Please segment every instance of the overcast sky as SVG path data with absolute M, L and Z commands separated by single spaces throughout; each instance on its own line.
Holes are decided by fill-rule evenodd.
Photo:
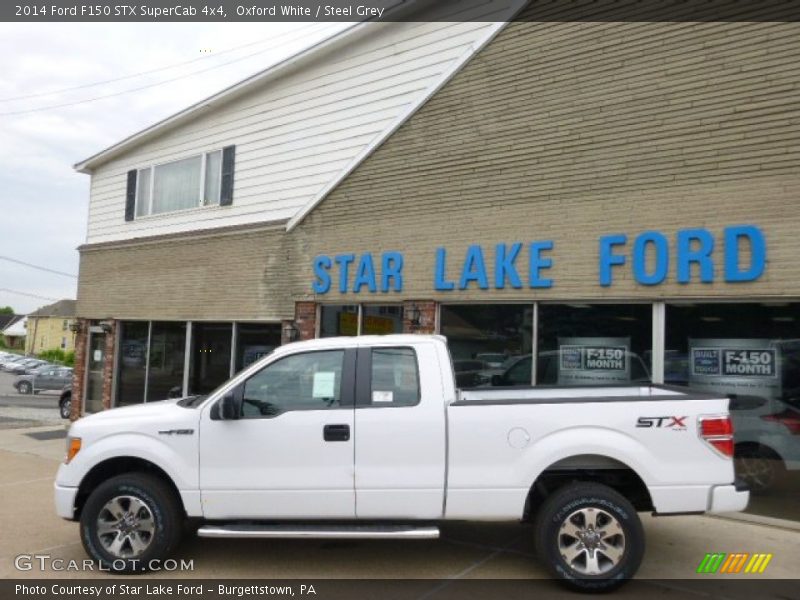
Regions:
M 0 74 L 0 306 L 9 305 L 24 314 L 56 299 L 76 297 L 77 279 L 33 269 L 3 259 L 9 258 L 77 275 L 79 260 L 76 248 L 85 241 L 89 182 L 89 176 L 74 172 L 72 165 L 123 138 L 262 69 L 347 26 L 342 23 L 151 24 L 147 23 L 113 24 L 18 24 L 0 23 L 0 54 L 3 58 Z M 11 290 L 42 297 L 32 297 L 4 290 Z M 114 79 L 120 80 L 99 85 L 89 85 Z M 156 70 L 140 76 L 129 76 Z

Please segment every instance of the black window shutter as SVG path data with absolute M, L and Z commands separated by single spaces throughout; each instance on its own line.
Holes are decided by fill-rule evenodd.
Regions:
M 235 162 L 235 145 L 231 145 L 223 148 L 222 153 L 221 186 L 220 205 L 231 205 L 233 201 L 234 168 Z
M 134 220 L 135 212 L 136 191 L 137 177 L 137 170 L 130 170 L 127 174 L 127 186 L 125 212 L 125 220 L 130 221 Z

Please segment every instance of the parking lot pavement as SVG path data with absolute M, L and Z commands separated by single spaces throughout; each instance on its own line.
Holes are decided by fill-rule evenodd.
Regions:
M 6 429 L 47 424 L 60 425 L 68 422 L 61 419 L 58 409 L 58 402 L 60 395 L 60 391 L 42 391 L 37 394 L 24 395 L 18 393 L 12 384 L 16 376 L 5 372 L 0 372 L 0 429 Z
M 193 561 L 193 571 L 149 573 L 144 578 L 182 577 L 187 578 L 240 578 L 299 579 L 354 578 L 429 579 L 447 582 L 463 578 L 500 579 L 535 579 L 547 577 L 544 569 L 534 557 L 531 528 L 514 523 L 486 524 L 456 523 L 443 526 L 440 540 L 400 541 L 233 540 L 209 540 L 188 536 L 174 557 Z M 4 528 L 0 541 L 0 578 L 59 578 L 111 577 L 107 574 L 94 572 L 41 570 L 36 564 L 28 572 L 15 569 L 15 557 L 24 554 L 46 554 L 55 559 L 83 561 L 86 557 L 79 540 L 78 525 L 59 519 L 54 512 L 52 497 L 53 478 L 64 451 L 64 438 L 37 440 L 29 434 L 64 431 L 50 426 L 0 430 L 0 518 Z M 638 577 L 645 579 L 691 579 L 706 552 L 759 552 L 775 554 L 763 578 L 791 578 L 796 576 L 796 561 L 800 551 L 800 533 L 791 529 L 702 516 L 662 517 L 642 516 L 649 545 Z

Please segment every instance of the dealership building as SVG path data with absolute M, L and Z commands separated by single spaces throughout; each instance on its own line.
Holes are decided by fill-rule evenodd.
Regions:
M 648 381 L 684 385 L 777 403 L 763 414 L 794 410 L 800 385 L 800 273 L 797 200 L 800 195 L 800 107 L 797 103 L 800 43 L 795 23 L 501 22 L 520 7 L 511 3 L 492 20 L 417 21 L 359 25 L 116 144 L 76 165 L 92 177 L 87 240 L 81 247 L 73 417 L 107 408 L 209 391 L 281 343 L 316 337 L 414 332 L 446 335 L 461 385 L 574 385 Z

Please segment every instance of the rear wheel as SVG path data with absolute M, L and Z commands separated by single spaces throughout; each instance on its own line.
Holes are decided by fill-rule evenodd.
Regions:
M 100 485 L 91 493 L 81 513 L 81 537 L 85 550 L 106 569 L 122 573 L 135 573 L 150 570 L 153 561 L 164 561 L 179 543 L 183 528 L 183 517 L 178 501 L 173 492 L 161 479 L 144 473 L 132 473 L 112 478 Z
M 613 590 L 634 576 L 642 560 L 644 549 L 644 532 L 637 513 L 628 500 L 609 487 L 594 483 L 574 483 L 559 489 L 546 499 L 537 515 L 535 531 L 537 552 L 544 561 L 551 574 L 569 588 L 580 591 L 601 592 Z

